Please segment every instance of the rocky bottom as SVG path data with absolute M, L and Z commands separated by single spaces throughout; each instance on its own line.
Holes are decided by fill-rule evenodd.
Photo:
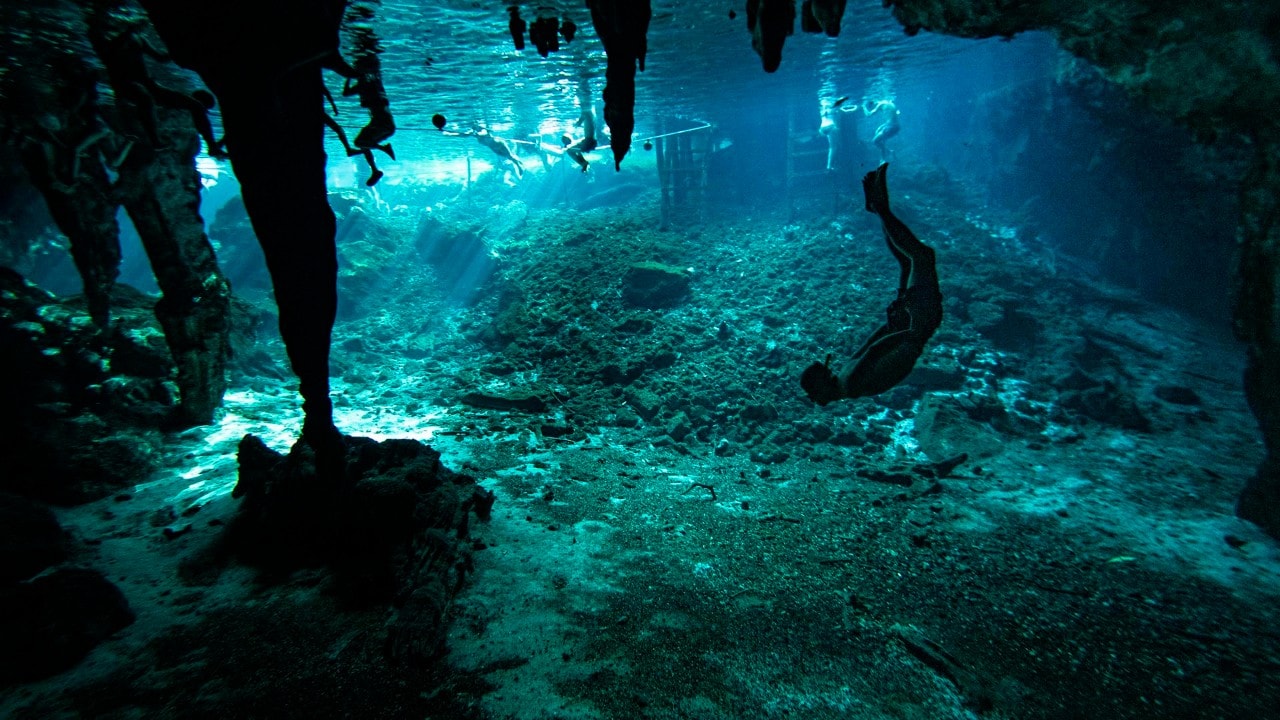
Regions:
M 807 363 L 843 348 L 882 311 L 880 247 L 853 221 L 787 227 L 783 239 L 739 227 L 702 227 L 681 237 L 683 250 L 657 252 L 672 239 L 612 226 L 613 236 L 639 239 L 585 261 L 603 226 L 549 234 L 556 221 L 529 218 L 527 234 L 487 249 L 503 256 L 498 292 L 471 308 L 397 294 L 337 330 L 336 417 L 357 448 L 384 447 L 436 465 L 455 499 L 446 514 L 415 498 L 407 470 L 380 488 L 370 480 L 361 502 L 336 501 L 351 514 L 266 522 L 247 534 L 234 528 L 265 505 L 232 498 L 242 441 L 270 468 L 282 463 L 300 425 L 292 386 L 266 373 L 238 381 L 219 424 L 166 435 L 157 473 L 110 498 L 56 512 L 72 541 L 62 567 L 95 567 L 122 591 L 135 618 L 65 674 L 5 690 L 0 714 L 21 718 L 75 717 L 820 718 L 1265 717 L 1280 703 L 1280 549 L 1256 528 L 1233 517 L 1233 502 L 1263 453 L 1239 387 L 1240 350 L 1215 330 L 1074 273 L 1000 229 L 975 220 L 917 215 L 908 222 L 939 245 L 948 317 L 915 376 L 881 398 L 818 408 L 804 401 L 795 378 Z M 456 587 L 417 596 L 400 581 L 425 564 L 447 568 Z M 390 546 L 393 571 L 311 551 Z M 663 282 L 643 288 L 618 287 L 631 260 Z M 305 557 L 270 563 L 251 551 L 292 545 Z M 833 256 L 832 241 L 850 261 L 830 268 L 797 263 L 796 257 Z M 496 497 L 487 521 L 475 516 L 476 485 Z M 426 514 L 428 530 L 407 541 L 395 528 Z M 414 618 L 439 618 L 446 637 L 429 641 Z M 431 288 L 429 267 L 400 288 Z

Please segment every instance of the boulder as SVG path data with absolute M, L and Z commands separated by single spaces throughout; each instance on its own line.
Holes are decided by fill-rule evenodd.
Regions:
M 95 570 L 80 568 L 66 568 L 0 590 L 0 635 L 6 639 L 0 646 L 0 684 L 35 681 L 65 671 L 74 666 L 102 641 L 134 621 L 135 616 L 120 590 Z
M 65 555 L 63 530 L 52 512 L 44 505 L 16 495 L 0 492 L 0 584 L 24 580 L 63 560 Z
M 684 269 L 656 262 L 645 262 L 632 265 L 623 276 L 622 289 L 624 299 L 632 305 L 653 309 L 671 308 L 687 300 L 691 293 L 691 279 L 689 273 Z

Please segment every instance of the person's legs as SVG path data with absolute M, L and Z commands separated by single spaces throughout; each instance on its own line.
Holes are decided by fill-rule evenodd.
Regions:
M 385 174 L 377 168 L 375 160 L 372 151 L 368 149 L 364 149 L 361 151 L 372 173 L 365 184 L 370 187 L 374 186 Z
M 882 163 L 887 163 L 889 158 L 889 151 L 887 147 L 887 141 L 898 133 L 899 127 L 894 121 L 890 120 L 885 123 L 878 128 L 873 138 L 873 143 L 879 150 L 881 157 Z
M 343 147 L 348 157 L 353 157 L 364 152 L 352 147 L 344 130 L 340 124 L 330 115 L 326 112 L 322 112 L 324 125 L 334 132 L 335 135 Z
M 898 295 L 888 308 L 886 322 L 869 337 L 853 356 L 850 368 L 837 379 L 824 363 L 816 363 L 806 370 L 800 380 L 808 396 L 820 405 L 836 399 L 865 397 L 885 392 L 904 380 L 911 372 L 927 341 L 941 320 L 941 296 L 938 290 L 933 250 L 925 245 L 890 211 L 886 181 L 887 164 L 882 164 L 877 170 L 864 175 L 863 182 L 867 210 L 880 216 L 888 247 L 903 268 Z M 833 377 L 837 385 L 832 389 Z
M 820 127 L 819 132 L 828 141 L 828 148 L 826 168 L 829 172 L 836 169 L 838 160 L 840 136 L 838 127 L 833 118 L 824 118 Z
M 912 268 L 912 258 L 900 249 L 895 243 L 892 237 L 887 230 L 883 231 L 887 247 L 898 263 L 900 267 L 900 278 L 898 286 L 899 293 L 907 288 L 911 278 Z
M 901 270 L 899 289 L 903 290 L 924 282 L 937 282 L 936 269 L 936 255 L 933 249 L 922 243 L 906 225 L 890 211 L 886 177 L 888 164 L 883 162 L 876 170 L 866 174 L 863 179 L 863 184 L 867 210 L 880 216 L 887 245 L 900 264 Z

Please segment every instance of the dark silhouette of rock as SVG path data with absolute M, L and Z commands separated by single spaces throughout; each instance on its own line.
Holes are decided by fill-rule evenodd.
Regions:
M 63 530 L 53 514 L 46 506 L 15 495 L 0 492 L 0 584 L 24 580 L 61 561 L 65 555 Z
M 1280 121 L 1273 109 L 1280 105 L 1280 84 L 1275 53 L 1256 52 L 1256 48 L 1275 46 L 1275 28 L 1280 25 L 1280 9 L 1253 3 L 1205 4 L 1187 1 L 1130 0 L 1112 3 L 1114 12 L 1099 11 L 1095 4 L 1070 4 L 1041 0 L 1012 5 L 976 4 L 963 0 L 888 0 L 894 14 L 910 35 L 926 29 L 966 37 L 1012 36 L 1027 30 L 1050 31 L 1064 48 L 1098 66 L 1106 75 L 1209 142 L 1228 133 L 1245 137 L 1255 149 L 1253 165 L 1241 184 L 1241 211 L 1233 330 L 1248 347 L 1244 382 L 1246 395 L 1262 431 L 1267 457 L 1242 494 L 1237 513 L 1280 539 L 1280 381 L 1280 307 L 1273 301 L 1280 291 L 1280 224 L 1273 222 L 1280 205 Z M 1181 29 L 1178 33 L 1161 32 L 1171 26 Z
M 1151 428 L 1150 420 L 1138 405 L 1134 396 L 1111 381 L 1104 381 L 1101 385 L 1084 389 L 1064 392 L 1059 398 L 1059 403 L 1063 408 L 1098 422 L 1140 432 L 1149 432 Z
M 1154 393 L 1157 397 L 1166 402 L 1177 405 L 1196 406 L 1201 405 L 1201 399 L 1195 391 L 1188 387 L 1176 385 L 1159 385 L 1154 389 Z
M 80 568 L 63 568 L 33 580 L 0 589 L 0 634 L 5 640 L 0 646 L 0 684 L 38 680 L 70 669 L 102 641 L 133 622 L 135 617 L 121 591 L 95 570 Z
M 462 404 L 477 408 L 507 411 L 532 412 L 544 412 L 547 408 L 547 402 L 539 396 L 531 393 L 513 392 L 499 394 L 482 392 L 470 392 L 461 396 L 459 400 Z
M 307 443 L 298 442 L 288 456 L 279 455 L 250 434 L 241 441 L 239 453 L 240 476 L 232 496 L 242 498 L 240 511 L 208 561 L 233 557 L 262 569 L 264 580 L 283 579 L 299 567 L 328 567 L 330 574 L 326 588 L 345 604 L 357 608 L 391 601 L 397 610 L 388 628 L 387 650 L 393 658 L 427 660 L 439 650 L 443 639 L 443 611 L 471 570 L 469 523 L 472 509 L 483 519 L 488 518 L 494 495 L 477 487 L 473 478 L 450 471 L 441 464 L 438 452 L 414 440 L 389 440 L 381 443 L 365 438 L 348 438 L 342 472 L 316 476 L 313 453 Z M 198 568 L 187 567 L 188 575 L 202 575 Z
M 559 18 L 552 16 L 539 16 L 529 27 L 529 36 L 541 57 L 548 57 L 549 53 L 559 51 Z
M 651 15 L 650 0 L 589 0 L 587 4 L 590 10 L 593 24 L 607 55 L 606 86 L 603 92 L 605 121 L 610 129 L 610 142 L 615 162 L 615 169 L 620 170 L 620 163 L 630 148 L 634 125 L 635 89 L 635 72 L 644 70 L 647 47 L 647 33 Z
M 508 8 L 509 17 L 508 24 L 509 32 L 512 38 L 515 49 L 519 51 L 524 49 L 525 45 L 525 40 L 524 36 L 528 25 L 526 21 L 520 16 L 520 12 L 518 6 L 513 5 Z
M 763 69 L 769 73 L 775 72 L 780 66 L 783 46 L 787 37 L 793 34 L 796 11 L 794 0 L 748 0 L 747 7 L 748 30 L 752 33 L 752 47 L 762 59 Z
M 30 284 L 10 270 L 0 269 L 0 362 L 0 417 L 23 419 L 0 432 L 0 454 L 7 459 L 0 481 L 3 489 L 61 504 L 73 504 L 101 497 L 119 487 L 141 481 L 154 466 L 159 433 L 154 430 L 170 413 L 175 403 L 167 386 L 174 368 L 163 345 L 147 341 L 159 337 L 150 299 L 119 285 L 110 298 L 116 314 L 115 331 L 105 335 L 87 321 L 83 309 L 71 301 L 61 301 Z
M 144 0 L 143 4 L 176 62 L 197 71 L 221 104 L 231 162 L 272 279 L 279 311 L 280 329 L 305 402 L 304 438 L 329 438 L 335 434 L 329 390 L 330 341 L 337 305 L 337 267 L 334 214 L 327 201 L 324 142 L 322 61 L 338 51 L 338 33 L 346 3 L 342 0 L 236 0 L 216 5 L 195 5 L 179 0 Z
M 1280 538 L 1280 332 L 1280 310 L 1274 301 L 1280 292 L 1280 227 L 1275 221 L 1280 209 L 1280 129 L 1275 129 L 1258 151 L 1255 163 L 1242 184 L 1242 224 L 1238 256 L 1234 328 L 1237 338 L 1248 344 L 1244 386 L 1251 410 L 1258 419 L 1267 454 L 1256 474 L 1248 480 L 1237 505 L 1237 515 L 1257 524 L 1273 537 Z

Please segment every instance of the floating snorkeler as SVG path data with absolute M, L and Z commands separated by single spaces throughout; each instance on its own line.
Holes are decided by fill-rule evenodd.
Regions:
M 824 103 L 820 113 L 820 120 L 819 133 L 828 141 L 828 152 L 826 170 L 831 171 L 836 170 L 839 156 L 841 151 L 841 130 L 838 118 L 838 113 L 856 111 L 859 105 L 844 105 L 849 97 L 845 96 L 836 100 L 828 106 Z
M 887 99 L 872 103 L 864 104 L 864 115 L 869 116 L 883 112 L 886 116 L 885 121 L 877 128 L 872 142 L 879 149 L 882 163 L 888 162 L 889 152 L 886 146 L 886 142 L 900 131 L 899 117 L 900 112 L 892 101 Z
M 943 312 L 935 261 L 935 251 L 921 242 L 904 223 L 890 211 L 886 180 L 887 162 L 863 177 L 866 209 L 880 217 L 887 245 L 901 267 L 897 298 L 887 307 L 887 321 L 867 339 L 854 355 L 851 368 L 838 377 L 830 369 L 831 355 L 825 362 L 813 364 L 802 373 L 801 384 L 808 397 L 820 406 L 836 400 L 871 396 L 885 392 L 904 380 L 913 369 L 926 344 L 941 323 Z
M 584 136 L 575 143 L 569 135 L 564 136 L 565 153 L 580 167 L 583 173 L 587 173 L 589 168 L 589 161 L 584 157 L 584 153 L 595 150 L 598 146 L 598 142 L 595 127 L 595 117 L 593 109 L 588 105 L 581 113 L 579 118 L 574 125 L 583 129 Z
M 392 145 L 388 143 L 374 146 L 374 148 L 360 147 L 353 147 L 349 141 L 344 129 L 331 114 L 322 110 L 325 125 L 333 131 L 343 147 L 348 157 L 363 155 L 371 171 L 371 175 L 365 183 L 369 187 L 373 187 L 385 175 L 377 166 L 371 149 L 377 149 L 388 155 L 392 160 L 396 159 Z M 323 92 L 335 116 L 338 114 L 338 108 L 326 86 Z
M 490 150 L 503 162 L 510 165 L 517 179 L 523 178 L 524 169 L 523 165 L 513 152 L 507 140 L 494 135 L 482 125 L 477 124 L 470 130 L 460 132 L 443 129 L 443 127 L 437 126 L 442 135 L 457 137 L 475 137 L 479 143 Z

